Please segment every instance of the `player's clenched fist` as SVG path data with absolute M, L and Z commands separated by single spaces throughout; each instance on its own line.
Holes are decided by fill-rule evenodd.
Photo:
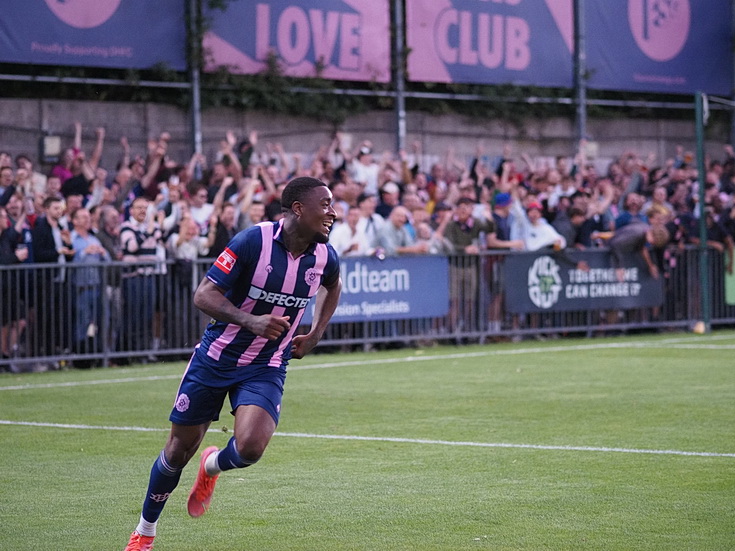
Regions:
M 255 334 L 270 340 L 274 340 L 280 337 L 282 333 L 290 328 L 289 317 L 287 316 L 276 316 L 268 314 L 255 317 L 252 327 L 249 328 Z

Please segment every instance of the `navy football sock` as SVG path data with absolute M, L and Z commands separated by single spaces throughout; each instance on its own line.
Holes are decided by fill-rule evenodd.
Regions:
M 147 522 L 156 522 L 160 515 L 170 494 L 176 487 L 179 481 L 181 475 L 182 469 L 173 467 L 169 465 L 165 457 L 164 451 L 161 451 L 160 455 L 154 463 L 151 471 L 148 488 L 145 500 L 143 505 L 142 516 Z
M 229 441 L 226 447 L 219 451 L 217 458 L 218 467 L 223 471 L 239 468 L 243 468 L 252 465 L 255 461 L 247 461 L 242 458 L 237 451 L 236 446 L 235 437 L 232 437 Z

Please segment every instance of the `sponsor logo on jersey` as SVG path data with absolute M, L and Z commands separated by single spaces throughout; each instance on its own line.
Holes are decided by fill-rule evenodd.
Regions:
M 275 305 L 290 308 L 305 308 L 309 302 L 309 297 L 298 297 L 290 294 L 269 292 L 255 286 L 251 286 L 248 295 L 249 298 Z

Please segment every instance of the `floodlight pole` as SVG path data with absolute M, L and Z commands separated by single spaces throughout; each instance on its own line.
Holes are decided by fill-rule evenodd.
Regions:
M 695 94 L 696 145 L 697 152 L 698 190 L 699 216 L 699 262 L 701 319 L 704 324 L 705 332 L 710 332 L 711 328 L 710 298 L 711 292 L 708 266 L 709 262 L 709 254 L 707 246 L 707 235 L 705 205 L 705 188 L 706 178 L 704 156 L 704 93 L 698 90 Z
M 573 15 L 574 29 L 574 84 L 576 92 L 576 112 L 577 140 L 579 141 L 587 138 L 587 115 L 586 58 L 586 52 L 584 0 L 574 0 L 574 11 Z
M 393 22 L 394 26 L 393 65 L 393 76 L 395 91 L 396 143 L 396 152 L 401 151 L 406 149 L 406 119 L 405 96 L 405 63 L 404 30 L 403 32 L 404 19 L 403 14 L 404 4 L 404 0 L 394 0 L 394 7 Z
M 199 27 L 200 21 L 200 8 L 199 4 L 200 0 L 189 0 L 188 6 L 189 10 L 189 55 L 190 77 L 191 108 L 192 144 L 193 153 L 202 154 L 201 97 L 201 85 L 200 78 L 201 46 L 200 42 L 202 38 Z
M 730 136 L 729 144 L 731 145 L 735 144 L 735 111 L 732 104 L 729 109 L 730 131 Z M 733 68 L 732 66 L 733 72 L 731 87 L 732 92 L 730 98 L 735 106 L 735 56 L 733 56 L 732 60 Z M 735 33 L 735 3 L 731 3 L 731 32 Z

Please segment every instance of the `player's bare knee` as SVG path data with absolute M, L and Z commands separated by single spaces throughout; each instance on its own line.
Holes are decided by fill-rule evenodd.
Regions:
M 267 444 L 263 444 L 257 441 L 246 440 L 242 442 L 238 441 L 236 444 L 238 454 L 243 461 L 249 465 L 253 464 L 260 460 L 265 450 Z
M 172 446 L 167 446 L 164 452 L 167 460 L 171 465 L 178 468 L 182 468 L 187 465 L 196 452 L 196 448 L 179 448 Z
M 165 455 L 170 464 L 178 468 L 182 468 L 187 465 L 198 449 L 199 443 L 197 442 L 186 442 L 177 438 L 172 438 L 167 443 L 164 450 Z

